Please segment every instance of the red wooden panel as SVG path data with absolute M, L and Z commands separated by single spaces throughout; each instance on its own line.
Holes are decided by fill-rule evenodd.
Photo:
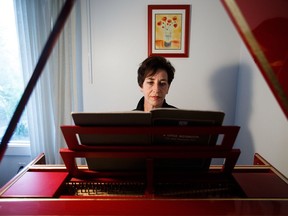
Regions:
M 55 197 L 60 187 L 67 177 L 68 176 L 68 172 L 27 172 L 1 196 L 3 197 Z M 1 207 L 0 210 L 1 212 Z
M 288 215 L 288 204 L 287 200 L 222 200 L 159 200 L 153 199 L 135 200 L 131 199 L 123 200 L 95 200 L 91 199 L 69 200 L 28 200 L 24 201 L 14 200 L 8 200 L 0 200 L 0 214 L 5 215 L 19 215 L 23 214 L 30 215 L 123 215 L 127 216 L 132 215 L 178 215 L 176 216 L 185 215 Z
M 149 134 L 153 135 L 160 134 L 170 134 L 168 133 L 177 134 L 200 135 L 223 135 L 223 139 L 220 146 L 224 149 L 231 149 L 233 146 L 236 138 L 240 129 L 240 126 L 224 126 L 202 127 L 192 127 L 194 126 L 184 127 L 169 126 L 163 127 L 150 127 L 152 126 L 144 127 L 95 127 L 89 127 L 69 125 L 62 125 L 61 128 L 64 137 L 68 147 L 71 150 L 100 150 L 102 146 L 102 148 L 109 149 L 109 146 L 105 145 L 98 145 L 100 144 L 94 146 L 90 145 L 83 145 L 78 142 L 77 135 L 82 134 L 145 134 Z M 145 146 L 137 145 L 133 146 L 125 147 L 122 146 L 118 147 L 118 151 L 123 151 L 134 150 L 140 147 L 141 149 Z M 115 146 L 110 147 L 110 151 L 116 151 L 117 147 Z M 154 150 L 158 147 L 154 146 L 153 148 Z
M 238 183 L 239 183 L 242 189 L 246 194 L 248 198 L 261 198 L 259 197 L 266 198 L 278 198 L 282 197 L 283 198 L 287 198 L 288 196 L 288 187 L 287 183 L 274 173 L 270 172 L 271 173 L 233 173 L 233 175 Z
M 287 118 L 288 116 L 288 39 L 288 1 L 282 0 L 222 0 L 222 2 L 251 54 L 281 107 Z

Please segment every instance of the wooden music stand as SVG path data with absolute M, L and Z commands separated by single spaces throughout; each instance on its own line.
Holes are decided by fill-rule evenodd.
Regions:
M 69 173 L 74 177 L 81 178 L 90 178 L 118 176 L 126 176 L 137 175 L 140 173 L 126 172 L 100 172 L 87 169 L 79 169 L 76 163 L 76 158 L 142 158 L 146 160 L 146 174 L 145 172 L 147 186 L 146 193 L 153 193 L 154 177 L 154 159 L 169 158 L 204 158 L 202 159 L 209 158 L 224 158 L 225 162 L 222 167 L 221 173 L 231 173 L 237 161 L 240 154 L 240 149 L 232 149 L 240 127 L 236 126 L 223 126 L 201 127 L 158 127 L 152 126 L 148 127 L 92 127 L 70 126 L 60 126 L 68 147 L 60 149 L 60 153 Z M 118 145 L 112 146 L 99 145 L 94 146 L 88 145 L 83 145 L 78 142 L 77 136 L 80 134 L 151 134 L 153 135 L 167 133 L 191 135 L 224 135 L 221 143 L 214 146 L 192 146 L 182 145 L 176 146 L 154 145 L 136 146 L 127 146 Z

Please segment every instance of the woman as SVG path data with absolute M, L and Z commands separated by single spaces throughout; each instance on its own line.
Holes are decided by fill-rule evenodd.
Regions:
M 138 70 L 138 84 L 140 88 L 144 95 L 140 100 L 135 110 L 138 110 L 148 112 L 155 108 L 177 108 L 173 106 L 168 104 L 167 105 L 165 98 L 169 91 L 170 85 L 174 78 L 175 69 L 168 60 L 163 57 L 159 56 L 151 56 L 142 62 Z

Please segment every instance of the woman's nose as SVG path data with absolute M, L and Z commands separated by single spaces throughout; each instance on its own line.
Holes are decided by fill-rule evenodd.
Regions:
M 159 90 L 159 84 L 154 84 L 153 87 L 153 91 L 158 92 Z

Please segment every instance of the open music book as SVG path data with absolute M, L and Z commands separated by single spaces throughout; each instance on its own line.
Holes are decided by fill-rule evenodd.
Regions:
M 72 117 L 76 125 L 81 126 L 123 126 L 121 127 L 131 126 L 135 127 L 142 126 L 210 126 L 221 126 L 224 118 L 224 113 L 219 111 L 186 110 L 182 109 L 162 108 L 154 109 L 150 112 L 133 111 L 121 112 L 97 112 L 93 113 L 89 112 L 73 112 Z M 114 134 L 116 135 L 80 135 L 80 141 L 82 145 L 116 145 L 118 144 L 123 145 L 162 144 L 193 144 L 198 145 L 207 143 L 209 137 L 191 136 L 169 134 L 165 134 L 158 136 L 151 136 L 148 134 L 145 136 L 138 134 L 133 136 L 129 135 Z M 215 138 L 211 140 L 210 141 L 215 141 Z

